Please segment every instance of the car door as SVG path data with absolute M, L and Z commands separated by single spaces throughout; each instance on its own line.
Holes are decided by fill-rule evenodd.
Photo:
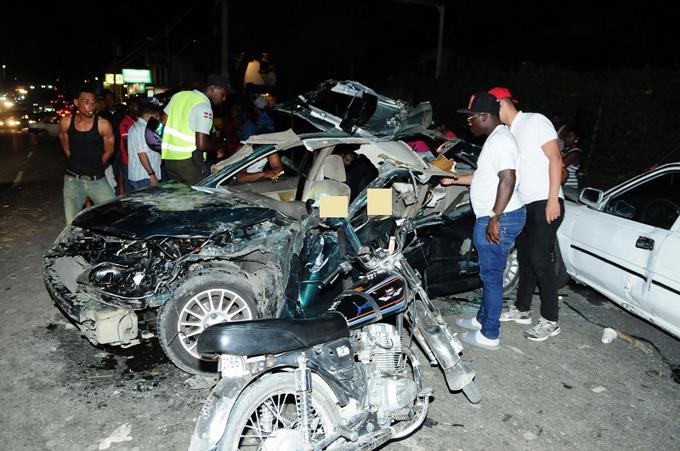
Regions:
M 624 307 L 646 318 L 651 318 L 649 281 L 652 275 L 650 270 L 659 250 L 659 246 L 669 236 L 668 213 L 663 211 L 662 205 L 677 204 L 678 200 L 667 199 L 678 195 L 678 171 L 670 171 L 643 178 L 612 193 L 600 210 L 589 209 L 580 216 L 574 226 L 571 245 L 576 278 L 597 289 Z
M 650 268 L 651 276 L 648 286 L 649 290 L 647 300 L 652 315 L 651 320 L 662 328 L 680 338 L 680 218 L 678 218 L 676 208 L 676 220 L 669 233 L 662 242 L 655 243 L 658 247 L 655 252 Z

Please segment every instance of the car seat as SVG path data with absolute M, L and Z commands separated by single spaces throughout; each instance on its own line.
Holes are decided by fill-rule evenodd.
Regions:
M 351 191 L 348 185 L 343 182 L 347 181 L 342 156 L 332 154 L 325 157 L 319 173 L 315 181 L 311 184 L 304 197 L 303 202 L 312 199 L 317 202 L 321 197 L 328 196 L 350 196 Z

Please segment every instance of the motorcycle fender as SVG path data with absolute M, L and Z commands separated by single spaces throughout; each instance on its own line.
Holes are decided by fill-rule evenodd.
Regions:
M 256 377 L 249 374 L 235 378 L 222 378 L 211 392 L 208 398 L 201 409 L 190 443 L 189 451 L 203 451 L 215 448 L 222 437 L 229 417 L 234 405 L 240 394 L 251 382 Z
M 445 378 L 450 391 L 456 391 L 461 390 L 475 378 L 475 371 L 466 362 L 459 360 L 457 364 L 450 368 L 444 369 Z

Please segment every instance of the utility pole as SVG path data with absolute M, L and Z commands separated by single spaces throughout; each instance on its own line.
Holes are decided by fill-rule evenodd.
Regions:
M 221 5 L 221 41 L 220 51 L 221 73 L 226 76 L 230 76 L 229 69 L 228 37 L 229 35 L 228 22 L 229 24 L 228 16 L 229 4 L 229 0 L 219 0 Z
M 414 4 L 424 6 L 428 6 L 436 8 L 439 14 L 439 24 L 438 37 L 436 61 L 435 72 L 434 78 L 437 79 L 441 76 L 442 58 L 442 47 L 444 26 L 445 10 L 445 4 L 441 3 L 435 3 L 425 0 L 396 0 L 397 2 Z

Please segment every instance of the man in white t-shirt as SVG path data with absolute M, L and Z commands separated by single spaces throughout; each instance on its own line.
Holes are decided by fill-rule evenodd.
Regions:
M 476 218 L 473 234 L 473 241 L 479 255 L 480 275 L 483 285 L 483 299 L 476 317 L 456 320 L 458 325 L 471 331 L 461 335 L 462 340 L 477 347 L 494 350 L 500 347 L 499 333 L 503 299 L 503 275 L 508 253 L 513 247 L 516 236 L 521 232 L 525 221 L 525 210 L 517 194 L 516 189 L 519 171 L 519 149 L 511 131 L 500 122 L 498 102 L 495 97 L 485 92 L 472 95 L 467 109 L 457 111 L 470 115 L 466 118 L 474 136 L 488 135 L 477 161 L 477 168 L 473 175 L 442 179 L 442 185 L 460 184 L 470 186 L 470 199 Z
M 500 118 L 503 123 L 509 126 L 518 143 L 520 151 L 520 164 L 523 176 L 518 189 L 521 201 L 526 205 L 526 226 L 517 239 L 519 266 L 519 280 L 516 303 L 501 315 L 501 321 L 512 321 L 522 324 L 531 324 L 531 304 L 534 291 L 537 285 L 540 291 L 541 305 L 541 318 L 534 326 L 524 332 L 525 337 L 534 341 L 543 341 L 560 333 L 558 322 L 558 314 L 557 279 L 551 257 L 555 244 L 557 230 L 563 218 L 564 207 L 563 194 L 561 189 L 562 163 L 557 134 L 553 125 L 545 116 L 537 113 L 525 113 L 516 109 L 511 93 L 507 88 L 498 87 L 488 91 L 497 98 L 500 106 Z
M 135 191 L 149 187 L 158 185 L 161 179 L 161 158 L 160 153 L 151 149 L 146 142 L 146 132 L 147 124 L 150 118 L 154 118 L 159 119 L 161 112 L 161 107 L 153 102 L 149 101 L 139 105 L 139 110 L 140 116 L 128 131 L 127 152 L 128 150 L 128 180 L 133 191 Z

